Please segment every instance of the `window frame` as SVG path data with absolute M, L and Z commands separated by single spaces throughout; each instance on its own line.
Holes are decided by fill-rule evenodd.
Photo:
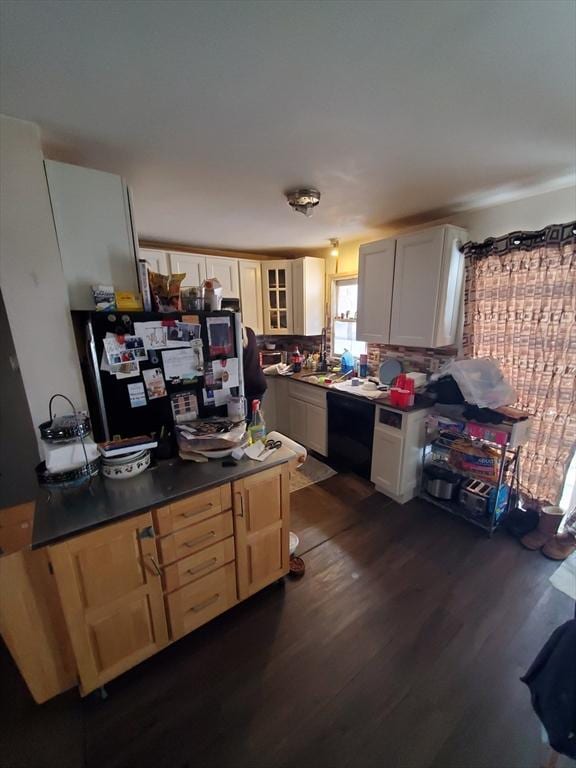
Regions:
M 347 284 L 356 283 L 358 286 L 358 272 L 352 273 L 338 273 L 330 277 L 331 282 L 330 289 L 330 356 L 336 358 L 341 358 L 342 353 L 337 353 L 334 351 L 335 329 L 335 321 L 341 319 L 336 316 L 337 308 L 337 292 L 339 283 Z M 365 352 L 367 352 L 367 342 L 360 342 L 365 344 Z

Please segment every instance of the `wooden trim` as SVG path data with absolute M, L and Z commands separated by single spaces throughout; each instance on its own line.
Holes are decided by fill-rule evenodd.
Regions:
M 161 251 L 191 253 L 209 256 L 217 256 L 244 260 L 261 261 L 275 260 L 280 257 L 267 254 L 246 252 L 229 249 L 223 249 L 202 247 L 183 243 L 173 243 L 169 242 L 144 239 L 139 239 L 139 247 L 145 249 L 149 249 Z M 302 256 L 283 256 L 282 259 L 294 259 L 299 258 Z
M 282 570 L 287 574 L 290 569 L 289 545 L 290 523 L 290 473 L 288 464 L 284 464 L 280 466 L 281 489 L 282 523 L 283 522 L 281 536 L 282 534 Z

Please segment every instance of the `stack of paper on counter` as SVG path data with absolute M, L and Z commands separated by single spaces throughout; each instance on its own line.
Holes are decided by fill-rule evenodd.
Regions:
M 225 418 L 211 418 L 191 421 L 185 424 L 176 424 L 177 441 L 180 454 L 184 454 L 183 458 L 192 458 L 188 455 L 214 451 L 230 450 L 240 446 L 245 442 L 246 434 L 246 427 L 245 422 L 235 423 Z

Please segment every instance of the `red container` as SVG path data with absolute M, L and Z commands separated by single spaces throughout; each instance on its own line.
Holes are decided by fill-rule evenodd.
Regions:
M 411 393 L 406 389 L 398 389 L 398 400 L 397 404 L 399 407 L 406 408 L 410 406 Z

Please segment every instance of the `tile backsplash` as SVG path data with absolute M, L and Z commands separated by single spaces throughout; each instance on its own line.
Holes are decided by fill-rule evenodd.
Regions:
M 316 352 L 320 350 L 321 342 L 321 336 L 297 336 L 259 335 L 257 338 L 258 345 L 262 349 L 265 342 L 276 344 L 276 351 L 285 351 L 292 352 L 295 345 L 297 345 L 301 353 L 306 352 Z
M 456 347 L 448 347 L 432 349 L 424 348 L 416 348 L 375 344 L 368 344 L 368 362 L 371 369 L 375 372 L 379 365 L 387 359 L 392 358 L 398 359 L 402 364 L 404 369 L 432 373 L 436 371 L 445 363 L 456 358 L 458 353 Z
M 456 358 L 458 353 L 456 347 L 433 348 L 419 348 L 374 344 L 368 344 L 368 361 L 370 372 L 376 374 L 380 363 L 390 358 L 398 359 L 402 364 L 404 369 L 432 373 L 436 371 L 445 363 Z M 312 352 L 319 351 L 321 343 L 321 336 L 272 336 L 261 335 L 256 338 L 261 349 L 266 341 L 276 344 L 276 351 L 292 351 L 296 344 L 301 352 Z M 328 330 L 328 346 L 330 350 L 330 334 Z

